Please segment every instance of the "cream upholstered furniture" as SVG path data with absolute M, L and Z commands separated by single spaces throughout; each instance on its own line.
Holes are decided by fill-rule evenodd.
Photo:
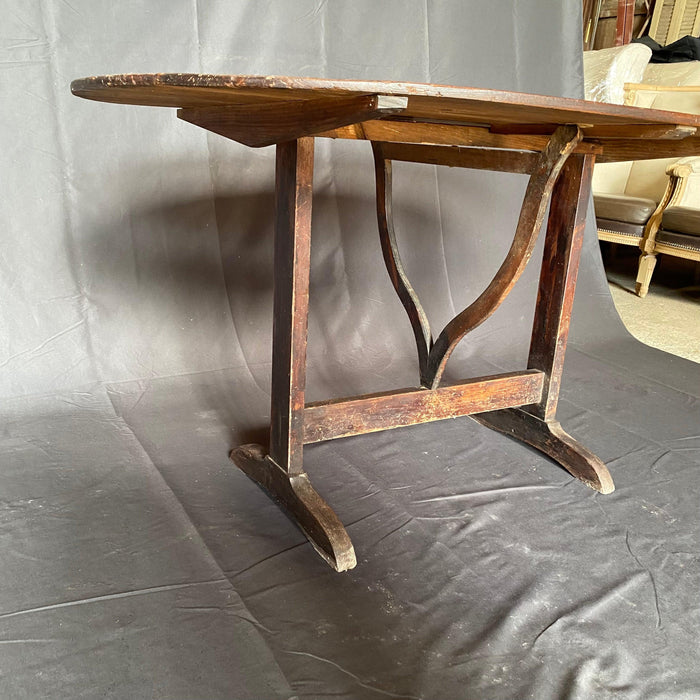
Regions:
M 700 159 L 696 157 L 689 157 L 676 162 L 668 167 L 669 183 L 667 190 L 668 203 L 652 226 L 648 226 L 641 246 L 642 250 L 636 288 L 637 293 L 642 297 L 646 294 L 656 262 L 656 255 L 661 253 L 700 262 Z
M 629 44 L 622 46 L 584 52 L 584 83 L 586 100 L 616 104 L 625 104 L 626 92 L 625 88 L 626 84 L 643 82 L 645 72 L 652 54 L 651 48 L 643 44 Z
M 601 240 L 640 247 L 641 252 L 635 290 L 640 297 L 646 296 L 659 252 L 693 260 L 700 260 L 700 161 L 695 157 L 602 164 L 595 166 L 593 186 L 598 234 Z M 671 64 L 649 64 L 643 72 L 643 82 L 625 82 L 624 87 L 624 102 L 629 105 L 674 111 L 700 113 L 700 61 Z M 598 71 L 598 81 L 602 82 L 604 56 L 596 56 L 594 60 L 584 53 L 586 73 L 590 76 L 594 66 Z M 611 61 L 612 77 L 606 79 L 619 84 L 621 62 Z M 590 97 L 598 98 L 612 91 L 600 89 Z M 607 50 L 611 55 L 627 47 Z M 596 90 L 590 78 L 586 84 Z M 587 53 L 604 54 L 600 51 Z
M 646 296 L 659 252 L 700 262 L 700 158 L 688 157 L 673 162 L 666 167 L 667 185 L 658 202 L 651 198 L 634 196 L 598 193 L 594 195 L 598 233 L 601 240 L 628 245 L 638 245 L 641 250 L 635 290 L 640 297 Z

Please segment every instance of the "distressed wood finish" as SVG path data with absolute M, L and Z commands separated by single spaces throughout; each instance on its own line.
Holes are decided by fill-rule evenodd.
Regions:
M 544 373 L 533 370 L 472 379 L 462 383 L 431 390 L 425 389 L 406 389 L 308 404 L 304 413 L 304 442 L 310 443 L 462 416 L 540 401 L 544 379 Z
M 614 491 L 614 484 L 607 468 L 599 458 L 563 430 L 559 422 L 555 420 L 544 421 L 518 407 L 493 412 L 476 414 L 472 418 L 485 426 L 496 430 L 532 446 L 548 456 L 562 466 L 573 476 L 595 490 L 607 495 Z
M 585 139 L 610 139 L 631 138 L 640 139 L 679 140 L 694 135 L 697 131 L 696 127 L 676 125 L 657 125 L 630 125 L 622 126 L 616 125 L 584 126 L 580 127 Z M 530 124 L 510 125 L 495 125 L 490 128 L 491 133 L 534 135 L 540 135 L 551 134 L 556 128 L 556 124 Z
M 532 151 L 542 151 L 550 140 L 547 135 L 507 133 L 496 133 L 491 129 L 480 127 L 433 123 L 415 123 L 388 119 L 383 121 L 372 120 L 359 124 L 319 133 L 322 137 L 407 143 L 449 145 Z M 614 162 L 700 155 L 700 137 L 695 135 L 680 139 L 632 139 L 614 138 L 585 140 L 579 143 L 574 152 L 579 153 L 595 154 L 598 162 Z
M 602 461 L 565 432 L 555 418 L 583 236 L 593 168 L 593 157 L 574 155 L 566 162 L 553 194 L 546 236 L 528 363 L 529 368 L 543 371 L 544 377 L 542 400 L 522 407 L 483 413 L 475 417 L 479 422 L 531 445 L 555 460 L 574 476 L 591 487 L 603 493 L 614 491 L 614 484 L 607 468 Z
M 372 142 L 376 158 L 378 153 L 383 159 L 455 167 L 525 174 L 530 174 L 536 167 L 538 160 L 536 153 L 500 149 L 472 148 L 465 148 L 457 146 L 444 146 L 381 142 Z
M 590 144 L 600 146 L 601 152 L 596 162 L 616 162 L 630 160 L 640 160 L 676 157 L 680 158 L 690 155 L 700 155 L 700 136 L 695 135 L 680 139 L 627 139 L 623 138 L 597 139 L 591 139 Z
M 234 462 L 285 507 L 324 558 L 338 571 L 354 567 L 355 555 L 350 539 L 336 515 L 313 488 L 303 466 L 303 444 L 465 415 L 539 449 L 593 489 L 609 494 L 615 487 L 605 465 L 561 428 L 556 413 L 594 159 L 603 162 L 700 154 L 700 116 L 499 91 L 408 83 L 343 81 L 265 76 L 222 76 L 178 74 L 104 76 L 73 81 L 75 95 L 110 102 L 178 107 L 183 119 L 253 147 L 277 143 L 273 353 L 270 446 L 244 445 L 230 452 Z M 409 316 L 416 340 L 421 387 L 304 404 L 310 251 L 313 139 L 317 137 L 370 140 L 375 156 L 378 227 L 385 263 L 396 291 Z M 530 178 L 512 246 L 493 280 L 475 302 L 453 318 L 434 342 L 428 320 L 401 264 L 392 219 L 392 160 L 530 174 Z M 439 386 L 447 358 L 463 336 L 491 315 L 511 290 L 527 262 L 551 199 L 527 370 L 479 378 L 446 387 Z
M 251 147 L 261 147 L 312 135 L 326 130 L 370 120 L 384 115 L 401 113 L 407 105 L 407 98 L 375 95 L 353 95 L 348 97 L 323 97 L 310 100 L 274 101 L 257 104 L 250 104 L 178 109 L 178 117 L 203 128 Z
M 504 261 L 491 282 L 477 299 L 447 324 L 435 342 L 429 356 L 427 373 L 422 379 L 423 385 L 435 388 L 439 385 L 446 362 L 456 346 L 464 336 L 491 316 L 506 297 L 522 273 L 530 257 L 549 202 L 550 196 L 559 173 L 581 137 L 577 127 L 559 127 L 552 137 L 550 143 L 540 156 L 536 167 L 530 177 L 512 245 Z
M 591 157 L 574 155 L 567 162 L 555 187 L 548 222 L 529 352 L 528 368 L 541 370 L 547 374 L 541 403 L 525 409 L 544 420 L 554 419 L 559 393 L 581 251 L 593 171 L 593 161 Z
M 673 112 L 495 90 L 399 82 L 336 80 L 274 76 L 240 76 L 185 74 L 122 74 L 79 79 L 70 83 L 73 93 L 84 98 L 117 103 L 177 107 L 192 110 L 222 106 L 233 111 L 246 105 L 253 109 L 264 104 L 326 100 L 325 104 L 365 96 L 399 97 L 406 100 L 406 108 L 401 111 L 401 121 L 369 120 L 320 132 L 328 137 L 533 150 L 539 151 L 546 147 L 549 135 L 561 124 L 578 124 L 584 133 L 584 141 L 577 146 L 577 152 L 599 152 L 603 162 L 684 156 L 700 154 L 700 137 L 691 133 L 700 127 L 700 116 Z M 546 132 L 541 135 L 528 133 L 522 130 Z M 237 135 L 248 139 L 251 134 Z
M 303 473 L 302 455 L 303 449 L 303 417 L 305 381 L 310 256 L 312 190 L 314 141 L 310 137 L 277 145 L 276 165 L 276 193 L 274 263 L 273 338 L 270 457 L 283 469 L 291 474 Z
M 131 104 L 177 107 L 193 107 L 276 100 L 313 99 L 324 96 L 337 97 L 360 94 L 401 96 L 409 98 L 405 115 L 419 119 L 484 124 L 578 124 L 592 126 L 605 125 L 658 124 L 700 127 L 700 117 L 688 114 L 623 106 L 572 99 L 487 89 L 387 81 L 338 80 L 281 76 L 218 75 L 165 73 L 161 74 L 124 74 L 92 77 L 75 80 L 71 84 L 71 91 L 76 95 L 93 100 Z
M 281 504 L 307 537 L 316 550 L 331 567 L 340 572 L 355 568 L 356 558 L 353 546 L 349 537 L 341 522 L 335 513 L 313 488 L 308 477 L 305 473 L 290 475 L 282 469 L 265 454 L 265 450 L 261 445 L 250 444 L 238 447 L 232 451 L 231 458 L 239 468 Z
M 304 405 L 309 278 L 314 142 L 311 137 L 278 144 L 276 163 L 276 198 L 274 260 L 274 298 L 270 446 L 268 456 L 261 445 L 245 445 L 233 450 L 229 456 L 237 466 L 278 500 L 304 532 L 318 552 L 339 572 L 355 566 L 355 554 L 350 540 L 339 519 L 312 487 L 303 467 L 304 421 Z
M 462 337 L 492 315 L 508 294 L 527 264 L 543 221 L 548 202 L 561 168 L 580 140 L 582 135 L 576 127 L 560 127 L 551 138 L 548 146 L 539 154 L 516 151 L 496 150 L 372 142 L 376 169 L 378 222 L 384 260 L 393 285 L 409 317 L 417 344 L 421 385 L 434 389 L 438 388 L 448 358 Z M 452 320 L 434 343 L 427 317 L 405 273 L 399 254 L 394 230 L 391 196 L 391 160 L 437 164 L 455 167 L 470 167 L 531 174 L 513 243 L 506 259 L 490 284 L 477 300 Z
M 388 119 L 384 120 L 373 120 L 316 134 L 321 137 L 377 141 L 401 144 L 439 145 L 495 149 L 502 149 L 510 151 L 526 151 L 541 152 L 548 144 L 551 136 L 545 135 L 501 134 L 492 132 L 488 127 L 470 126 L 429 122 L 417 122 L 402 120 Z M 580 141 L 574 152 L 603 154 L 602 146 Z

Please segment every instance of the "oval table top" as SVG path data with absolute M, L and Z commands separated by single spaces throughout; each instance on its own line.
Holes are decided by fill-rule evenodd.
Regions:
M 700 137 L 694 135 L 700 126 L 700 115 L 608 104 L 574 99 L 486 89 L 403 82 L 342 80 L 280 76 L 218 75 L 180 73 L 152 74 L 121 74 L 82 78 L 72 82 L 71 89 L 74 95 L 93 100 L 124 104 L 174 107 L 189 110 L 200 110 L 215 107 L 257 105 L 325 99 L 330 102 L 372 95 L 404 98 L 405 106 L 398 115 L 387 116 L 395 125 L 403 122 L 485 128 L 496 134 L 544 136 L 552 133 L 558 125 L 579 124 L 586 140 L 599 146 L 599 160 L 623 160 L 700 155 Z M 345 139 L 359 137 L 342 135 Z

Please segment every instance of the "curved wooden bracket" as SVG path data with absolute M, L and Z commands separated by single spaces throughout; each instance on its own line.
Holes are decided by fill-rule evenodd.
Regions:
M 469 332 L 489 318 L 501 304 L 523 272 L 535 245 L 555 183 L 567 159 L 583 138 L 581 130 L 576 125 L 558 126 L 543 151 L 537 157 L 531 172 L 512 245 L 495 276 L 478 298 L 448 323 L 437 339 L 433 341 L 428 319 L 405 273 L 399 255 L 392 220 L 391 189 L 391 159 L 394 154 L 391 149 L 386 150 L 382 143 L 373 142 L 377 187 L 377 206 L 380 237 L 385 263 L 395 289 L 408 315 L 415 335 L 418 352 L 421 385 L 433 389 L 439 386 L 447 360 L 460 340 Z M 448 164 L 472 166 L 454 161 L 460 154 L 451 153 Z M 516 171 L 521 167 L 519 162 L 512 169 Z M 509 169 L 502 165 L 498 169 Z
M 383 151 L 383 145 L 377 141 L 372 143 L 375 162 L 377 211 L 380 240 L 384 261 L 394 288 L 408 315 L 415 337 L 421 378 L 427 370 L 429 354 L 433 344 L 429 322 L 420 302 L 406 275 L 399 253 L 393 223 L 392 198 L 392 167 L 391 160 L 387 159 Z
M 604 494 L 612 493 L 615 487 L 608 469 L 602 461 L 567 433 L 555 419 L 543 420 L 522 409 L 512 408 L 482 413 L 472 416 L 477 422 L 526 443 L 542 452 L 558 463 L 571 474 L 591 488 Z
M 432 389 L 439 385 L 447 360 L 460 340 L 469 332 L 489 318 L 504 300 L 521 275 L 530 258 L 541 227 L 554 185 L 564 164 L 583 136 L 580 129 L 574 125 L 557 127 L 546 148 L 541 153 L 528 183 L 513 242 L 504 261 L 490 283 L 477 299 L 448 323 L 437 339 L 430 353 L 426 380 Z

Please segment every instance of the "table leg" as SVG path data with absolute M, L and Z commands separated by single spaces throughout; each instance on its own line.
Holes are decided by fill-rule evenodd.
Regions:
M 545 377 L 542 399 L 537 404 L 476 414 L 474 418 L 481 423 L 529 444 L 543 452 L 560 464 L 575 477 L 601 493 L 611 493 L 614 489 L 612 478 L 602 461 L 565 432 L 555 417 L 585 223 L 586 211 L 589 199 L 594 156 L 574 154 L 569 157 L 555 186 L 552 198 L 530 348 L 528 368 L 544 371 Z
M 356 561 L 353 546 L 338 517 L 313 488 L 303 468 L 304 410 L 311 220 L 314 139 L 309 137 L 278 144 L 276 164 L 276 209 L 274 255 L 274 308 L 272 374 L 271 425 L 269 455 L 261 445 L 243 445 L 231 451 L 231 458 L 237 466 L 281 503 L 324 559 L 338 571 L 354 568 Z

